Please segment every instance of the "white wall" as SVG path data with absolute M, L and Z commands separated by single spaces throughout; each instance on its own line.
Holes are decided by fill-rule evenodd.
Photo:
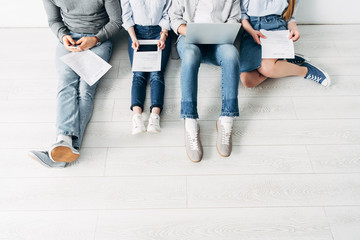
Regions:
M 301 0 L 300 7 L 297 16 L 299 23 L 314 24 L 341 24 L 360 23 L 360 14 L 358 14 L 360 7 L 360 0 Z M 47 27 L 47 22 L 46 17 L 41 0 L 0 0 L 0 27 Z

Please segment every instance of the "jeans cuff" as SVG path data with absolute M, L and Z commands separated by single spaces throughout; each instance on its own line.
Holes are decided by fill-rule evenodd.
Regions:
M 131 112 L 133 109 L 133 107 L 140 107 L 143 112 L 143 107 L 145 106 L 138 104 L 132 104 L 130 107 Z
M 160 113 L 161 113 L 163 109 L 163 105 L 161 104 L 154 104 L 150 106 L 150 114 L 152 111 L 152 109 L 158 107 L 156 108 L 160 108 Z
M 76 133 L 71 131 L 57 131 L 56 136 L 63 135 L 72 137 L 73 140 L 78 138 L 79 134 Z
M 239 112 L 223 112 L 219 115 L 221 116 L 234 117 L 239 117 Z

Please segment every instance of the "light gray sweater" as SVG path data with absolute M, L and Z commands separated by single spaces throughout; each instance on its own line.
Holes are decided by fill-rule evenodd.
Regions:
M 169 10 L 169 14 L 171 22 L 171 26 L 174 32 L 178 34 L 177 30 L 181 24 L 186 24 L 189 22 L 193 22 L 193 20 L 195 13 L 199 0 L 173 0 L 172 5 Z M 231 23 L 235 23 L 240 22 L 241 18 L 240 0 L 212 0 L 213 4 L 213 10 L 211 14 L 212 19 L 214 23 L 224 23 L 228 22 Z
M 80 33 L 89 33 L 94 34 L 99 40 L 101 42 L 105 41 L 113 36 L 120 30 L 122 22 L 121 21 L 121 8 L 119 0 L 43 0 L 44 5 L 48 18 L 49 25 L 51 29 L 62 42 L 63 35 L 67 35 L 71 32 Z

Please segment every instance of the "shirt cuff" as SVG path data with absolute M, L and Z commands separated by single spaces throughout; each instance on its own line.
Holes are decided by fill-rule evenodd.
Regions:
M 241 16 L 241 20 L 245 20 L 243 19 L 248 20 L 249 18 L 250 17 L 246 14 L 242 14 Z
M 129 20 L 129 21 L 124 22 L 122 25 L 125 30 L 127 30 L 131 27 L 135 25 L 134 21 L 133 20 Z
M 183 24 L 185 24 L 186 26 L 187 22 L 183 20 L 176 20 L 171 22 L 171 27 L 175 33 L 175 34 L 179 35 L 178 30 L 179 27 Z
M 162 28 L 164 28 L 170 31 L 171 29 L 169 21 L 167 21 L 163 19 L 159 22 L 159 26 Z

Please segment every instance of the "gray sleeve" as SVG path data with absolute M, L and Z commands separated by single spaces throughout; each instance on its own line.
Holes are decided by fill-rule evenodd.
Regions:
M 112 37 L 120 30 L 122 22 L 121 19 L 122 14 L 121 12 L 121 8 L 119 0 L 105 0 L 104 2 L 104 6 L 107 13 L 109 17 L 109 21 L 96 35 L 100 42 L 104 42 Z
M 54 4 L 51 0 L 43 0 L 44 7 L 47 15 L 48 17 L 48 22 L 49 26 L 54 34 L 58 37 L 58 38 L 62 43 L 62 40 L 63 36 L 68 35 L 70 34 L 70 30 L 66 27 L 62 19 L 60 11 L 60 8 Z
M 176 34 L 178 34 L 178 30 L 179 26 L 183 24 L 187 24 L 188 23 L 184 20 L 183 16 L 185 9 L 185 7 L 181 0 L 173 0 L 172 3 L 172 4 L 169 10 L 170 22 L 171 27 Z
M 234 0 L 232 6 L 229 18 L 228 18 L 227 22 L 232 23 L 239 23 L 241 19 L 241 15 L 240 0 Z

